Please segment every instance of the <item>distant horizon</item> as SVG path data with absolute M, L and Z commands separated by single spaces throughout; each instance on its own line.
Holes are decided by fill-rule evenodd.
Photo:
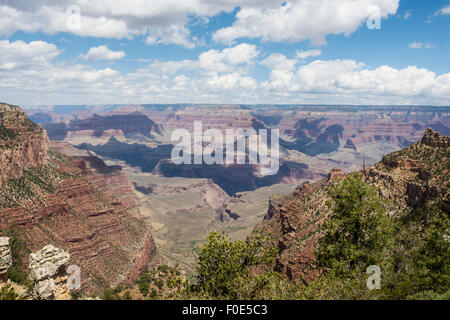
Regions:
M 256 107 L 260 106 L 267 107 L 339 107 L 366 107 L 371 108 L 382 107 L 386 108 L 395 107 L 403 107 L 424 108 L 428 107 L 433 108 L 450 108 L 450 105 L 430 105 L 420 104 L 416 105 L 404 104 L 348 104 L 299 104 L 295 103 L 283 104 L 273 103 L 275 104 L 265 103 L 266 104 L 256 103 L 251 104 L 247 103 L 116 103 L 112 104 L 108 103 L 100 103 L 98 104 L 54 104 L 30 106 L 24 105 L 17 105 L 25 109 L 30 109 L 34 110 L 43 107 L 51 108 L 52 107 L 95 107 L 108 106 L 115 107 L 158 106 L 245 106 Z M 1 102 L 2 103 L 16 105 L 11 103 Z

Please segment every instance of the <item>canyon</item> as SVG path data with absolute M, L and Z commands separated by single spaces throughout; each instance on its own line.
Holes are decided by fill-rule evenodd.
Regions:
M 109 189 L 118 184 L 122 186 L 108 192 L 118 195 L 134 194 L 141 206 L 140 211 L 146 223 L 151 225 L 153 238 L 163 261 L 178 263 L 190 273 L 206 236 L 212 230 L 224 231 L 233 239 L 244 239 L 267 215 L 267 207 L 274 209 L 278 200 L 290 194 L 297 186 L 309 181 L 311 183 L 327 177 L 334 168 L 341 169 L 343 174 L 375 165 L 384 155 L 401 149 L 420 139 L 428 126 L 448 136 L 450 129 L 450 113 L 448 107 L 391 106 L 263 105 L 201 105 L 180 104 L 176 105 L 128 105 L 64 106 L 48 106 L 25 110 L 30 118 L 43 126 L 52 140 L 51 145 L 56 150 L 82 159 L 86 167 L 94 166 L 96 170 L 108 170 L 115 179 L 106 184 Z M 263 177 L 258 174 L 259 165 L 175 165 L 170 159 L 172 148 L 177 142 L 170 140 L 174 129 L 194 130 L 194 121 L 202 121 L 203 129 L 218 129 L 225 135 L 227 129 L 280 129 L 280 168 L 277 174 Z M 133 183 L 130 189 L 119 182 L 118 171 Z M 131 207 L 135 201 L 132 196 L 120 196 Z M 290 265 L 280 258 L 280 269 L 288 270 Z M 318 205 L 313 197 L 309 206 Z M 305 257 L 298 258 L 308 260 L 308 249 Z M 102 183 L 96 183 L 96 187 L 102 188 Z M 302 246 L 313 248 L 305 242 Z

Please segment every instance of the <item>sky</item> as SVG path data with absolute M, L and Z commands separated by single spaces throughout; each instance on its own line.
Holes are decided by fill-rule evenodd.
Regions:
M 47 105 L 165 103 L 320 104 L 425 105 L 450 105 L 450 0 L 301 0 L 283 1 L 261 0 L 61 0 L 0 0 L 0 101 L 27 107 Z

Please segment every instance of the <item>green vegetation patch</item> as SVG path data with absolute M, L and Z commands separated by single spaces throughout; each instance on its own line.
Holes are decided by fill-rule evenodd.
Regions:
M 11 179 L 0 186 L 0 208 L 7 208 L 19 206 L 30 208 L 34 207 L 35 203 L 44 204 L 44 196 L 47 194 L 51 194 L 56 191 L 55 186 L 58 182 L 76 177 L 77 176 L 64 171 L 50 158 L 42 167 L 27 169 L 23 169 L 22 176 L 16 179 Z

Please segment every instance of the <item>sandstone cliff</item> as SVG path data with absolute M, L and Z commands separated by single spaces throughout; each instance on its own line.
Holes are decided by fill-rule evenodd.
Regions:
M 20 108 L 2 104 L 0 108 L 0 126 L 2 134 L 0 138 L 0 237 L 8 226 L 17 225 L 24 231 L 31 250 L 38 250 L 49 243 L 65 250 L 71 255 L 71 262 L 81 268 L 83 289 L 88 292 L 115 285 L 124 280 L 135 278 L 143 268 L 150 263 L 155 252 L 155 246 L 147 225 L 140 218 L 133 187 L 122 173 L 115 168 L 107 167 L 102 160 L 94 157 L 66 156 L 49 147 L 49 141 L 44 130 L 27 119 Z
M 37 168 L 43 165 L 44 159 L 49 149 L 49 141 L 47 136 L 41 128 L 29 120 L 19 107 L 4 104 L 0 104 L 0 185 L 7 180 L 14 178 L 21 178 L 23 169 Z

